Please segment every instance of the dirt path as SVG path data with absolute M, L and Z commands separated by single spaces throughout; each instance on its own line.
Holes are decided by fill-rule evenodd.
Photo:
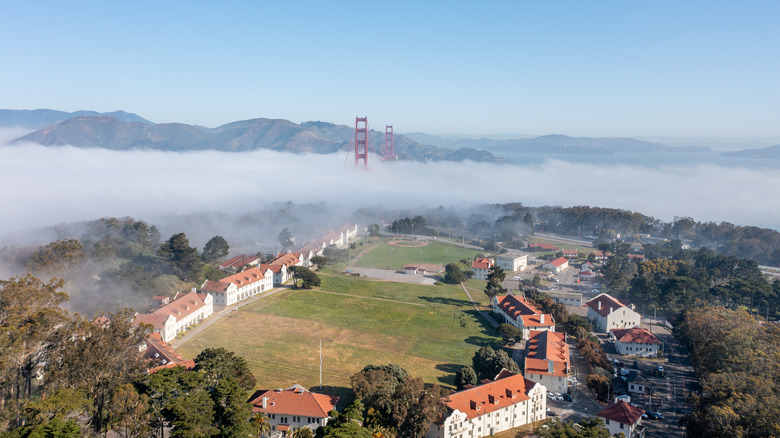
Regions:
M 499 324 L 492 316 L 489 312 L 480 309 L 476 303 L 471 297 L 467 289 L 462 282 L 460 285 L 469 300 L 472 304 L 475 310 L 480 314 L 495 328 L 497 328 Z

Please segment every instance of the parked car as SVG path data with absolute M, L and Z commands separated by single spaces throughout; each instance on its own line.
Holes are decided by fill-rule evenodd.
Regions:
M 555 395 L 552 393 L 548 392 L 547 395 L 548 398 L 552 400 L 554 400 L 555 399 Z
M 545 415 L 553 417 L 557 415 L 555 412 L 548 408 Z
M 572 398 L 570 394 L 563 394 L 563 399 L 568 402 L 571 402 L 572 400 Z
M 663 416 L 660 412 L 654 411 L 646 411 L 645 413 L 649 419 L 656 420 L 663 420 Z

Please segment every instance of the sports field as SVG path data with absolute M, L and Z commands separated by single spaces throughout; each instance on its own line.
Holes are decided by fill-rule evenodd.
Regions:
M 322 341 L 322 380 L 330 392 L 343 393 L 350 386 L 349 377 L 368 364 L 397 363 L 426 382 L 452 385 L 454 373 L 461 365 L 469 363 L 478 347 L 496 342 L 495 331 L 476 314 L 460 288 L 452 285 L 426 286 L 377 281 L 356 277 L 323 274 L 321 290 L 290 290 L 260 300 L 231 313 L 177 350 L 189 359 L 205 348 L 223 346 L 246 358 L 256 377 L 260 388 L 288 387 L 296 382 L 310 388 L 319 384 L 319 342 Z
M 476 250 L 461 247 L 457 245 L 443 243 L 431 240 L 418 242 L 407 240 L 391 240 L 394 244 L 385 242 L 355 260 L 353 264 L 360 267 L 393 269 L 400 270 L 406 265 L 420 263 L 445 265 L 449 263 L 456 262 L 463 258 L 471 260 L 480 252 Z M 410 246 L 420 244 L 424 246 Z

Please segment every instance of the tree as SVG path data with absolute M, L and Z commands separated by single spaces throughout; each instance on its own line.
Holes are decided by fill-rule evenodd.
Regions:
M 466 365 L 462 367 L 456 372 L 455 379 L 455 384 L 458 389 L 463 389 L 464 386 L 469 385 L 476 385 L 477 381 L 477 376 L 474 370 L 471 366 Z
M 327 257 L 321 256 L 314 256 L 311 258 L 311 262 L 317 266 L 317 269 L 322 269 L 322 267 L 326 265 L 328 261 Z
M 569 420 L 558 421 L 548 423 L 548 428 L 544 429 L 540 429 L 535 433 L 542 438 L 610 438 L 609 430 L 605 426 L 604 421 L 600 418 L 596 417 L 582 420 L 576 424 Z
M 252 415 L 250 421 L 253 427 L 258 434 L 258 437 L 267 436 L 271 429 L 271 425 L 269 417 L 265 413 L 261 412 L 252 412 Z
M 223 347 L 205 349 L 195 357 L 195 370 L 203 373 L 209 385 L 215 385 L 222 379 L 226 377 L 231 377 L 235 379 L 243 390 L 248 391 L 253 390 L 256 384 L 256 380 L 247 363 L 243 357 L 239 356 Z
M 204 263 L 210 264 L 228 255 L 230 246 L 222 236 L 216 235 L 209 240 L 205 245 L 201 257 Z
M 293 438 L 314 438 L 313 432 L 312 432 L 311 428 L 305 426 L 301 426 L 294 431 L 292 435 Z
M 472 359 L 472 366 L 479 379 L 493 379 L 504 369 L 516 373 L 520 371 L 516 362 L 502 349 L 495 351 L 492 347 L 486 346 L 480 348 L 475 354 Z
M 503 269 L 496 265 L 492 265 L 488 271 L 487 282 L 484 292 L 490 299 L 492 301 L 495 296 L 506 293 L 508 291 L 503 286 L 503 282 L 506 278 L 506 274 Z
M 397 364 L 390 364 L 386 365 L 368 365 L 350 378 L 353 390 L 357 399 L 361 399 L 367 407 L 376 409 L 382 415 L 389 415 L 391 411 L 391 399 L 398 385 L 408 376 L 408 372 Z
M 458 284 L 462 282 L 467 280 L 466 276 L 460 268 L 458 264 L 454 263 L 450 263 L 445 266 L 445 271 L 444 282 L 451 284 Z
M 197 281 L 200 277 L 203 266 L 201 259 L 195 248 L 189 246 L 189 241 L 184 233 L 175 234 L 160 246 L 158 253 L 163 259 L 169 263 L 171 272 L 184 281 Z
M 111 397 L 111 402 L 109 405 L 109 421 L 112 429 L 122 438 L 126 438 L 145 437 L 148 432 L 148 426 L 150 418 L 149 412 L 148 397 L 145 395 L 139 394 L 131 384 L 127 383 L 118 388 Z
M 208 392 L 202 389 L 198 389 L 173 400 L 169 407 L 172 417 L 172 428 L 170 436 L 174 438 L 197 438 L 215 436 L 218 431 L 214 424 L 214 403 Z
M 368 232 L 370 237 L 379 237 L 380 235 L 380 226 L 377 224 L 372 224 L 368 226 Z
M 314 287 L 319 287 L 321 283 L 319 276 L 308 268 L 301 266 L 293 266 L 289 268 L 293 275 L 294 288 L 298 288 L 298 280 L 302 280 L 301 288 L 306 289 L 310 289 Z
M 78 265 L 84 258 L 83 245 L 76 239 L 58 240 L 40 248 L 31 256 L 27 266 L 32 271 L 56 275 L 60 277 L 69 277 L 69 271 Z
M 294 241 L 292 232 L 288 228 L 284 227 L 277 236 L 282 248 L 286 251 L 290 249 L 294 246 Z
M 247 391 L 243 390 L 235 378 L 228 376 L 220 379 L 214 387 L 209 391 L 214 402 L 214 415 L 219 432 L 217 436 L 220 438 L 246 438 L 250 433 L 252 426 L 250 422 L 252 406 L 247 400 L 248 396 Z
M 504 343 L 508 343 L 510 339 L 519 340 L 523 340 L 523 330 L 519 329 L 513 325 L 505 323 L 503 323 L 498 326 L 498 331 L 501 336 Z

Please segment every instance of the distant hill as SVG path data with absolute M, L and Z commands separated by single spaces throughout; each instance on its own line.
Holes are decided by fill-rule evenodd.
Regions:
M 749 149 L 738 151 L 724 152 L 719 155 L 726 157 L 753 158 L 776 159 L 780 159 L 780 145 L 776 145 L 768 147 L 759 149 Z
M 480 139 L 472 139 L 432 136 L 431 134 L 405 134 L 415 140 L 425 142 L 439 147 L 484 149 L 498 154 L 510 152 L 515 153 L 548 153 L 552 154 L 561 153 L 573 154 L 582 153 L 595 154 L 634 153 L 706 152 L 711 152 L 711 148 L 703 147 L 689 148 L 675 147 L 629 138 L 603 138 L 571 137 L 563 135 L 548 135 L 531 138 L 525 138 L 501 140 L 484 138 Z
M 93 111 L 78 111 L 69 113 L 62 111 L 47 109 L 25 110 L 16 110 L 0 109 L 0 127 L 19 127 L 29 129 L 38 129 L 73 118 L 83 116 L 96 116 L 103 115 L 110 116 L 118 120 L 129 123 L 134 122 L 150 125 L 154 124 L 153 123 L 137 115 L 123 111 L 116 111 L 108 113 L 101 113 Z
M 92 147 L 119 150 L 132 150 L 141 149 L 175 151 L 208 150 L 232 151 L 236 152 L 266 149 L 299 153 L 314 153 L 325 154 L 346 150 L 354 133 L 353 127 L 323 122 L 307 122 L 300 124 L 280 119 L 256 119 L 233 122 L 213 129 L 197 126 L 176 123 L 162 124 L 149 124 L 138 122 L 126 122 L 107 115 L 75 117 L 38 130 L 13 141 L 12 143 L 30 142 L 48 146 L 69 145 L 79 147 Z M 507 163 L 505 159 L 495 156 L 490 152 L 467 147 L 455 149 L 423 145 L 401 135 L 394 135 L 394 149 L 399 160 L 416 161 L 462 161 L 467 160 L 498 163 Z M 384 133 L 372 131 L 370 147 L 375 152 L 383 147 Z

